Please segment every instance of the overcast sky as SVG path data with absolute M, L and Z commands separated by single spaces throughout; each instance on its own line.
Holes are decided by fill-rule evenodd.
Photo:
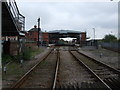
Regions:
M 18 7 L 20 11 L 20 13 L 24 15 L 26 19 L 26 24 L 25 28 L 27 31 L 34 27 L 34 25 L 37 25 L 37 20 L 40 16 L 41 20 L 41 28 L 43 31 L 60 30 L 69 30 L 86 31 L 87 33 L 87 37 L 89 37 L 93 38 L 93 28 L 95 28 L 95 37 L 98 38 L 102 38 L 107 34 L 112 34 L 117 36 L 118 30 L 118 3 L 116 2 L 37 2 L 23 2 L 20 0 L 21 2 L 17 2 Z

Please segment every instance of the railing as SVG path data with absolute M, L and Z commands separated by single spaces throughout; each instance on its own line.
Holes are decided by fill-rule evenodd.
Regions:
M 20 31 L 24 31 L 25 29 L 25 17 L 22 15 L 21 15 L 19 11 L 16 3 L 15 0 L 7 0 L 5 1 L 8 7 L 9 11 L 10 11 L 14 22 L 19 32 Z

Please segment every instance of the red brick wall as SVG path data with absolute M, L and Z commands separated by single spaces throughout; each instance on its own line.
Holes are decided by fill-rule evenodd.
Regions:
M 86 32 L 81 32 L 81 41 L 86 41 Z
M 18 50 L 19 44 L 17 41 L 13 41 L 15 42 L 10 42 L 10 55 L 17 55 L 18 54 Z
M 43 41 L 48 42 L 49 42 L 49 34 L 46 32 L 44 32 L 42 33 Z
M 30 31 L 32 32 L 28 32 L 26 35 L 27 39 L 31 40 L 38 41 L 38 31 Z
M 18 53 L 19 43 L 16 41 L 12 42 L 10 42 L 10 47 L 8 51 L 10 51 L 10 55 L 17 55 Z M 37 42 L 26 42 L 25 45 L 25 47 L 32 47 L 30 48 L 35 47 L 37 46 Z
M 28 32 L 26 35 L 27 39 L 31 40 L 38 41 L 38 32 L 36 31 L 30 31 L 32 32 Z M 43 41 L 48 42 L 49 42 L 49 34 L 47 32 L 43 32 L 42 35 L 42 37 Z
M 81 32 L 81 42 L 80 40 L 81 46 L 87 45 L 86 44 L 86 32 Z

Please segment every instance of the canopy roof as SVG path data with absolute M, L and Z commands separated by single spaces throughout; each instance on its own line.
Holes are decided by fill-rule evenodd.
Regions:
M 49 31 L 49 33 L 61 33 L 59 34 L 66 33 L 82 33 L 80 31 L 70 30 L 52 30 L 54 31 Z

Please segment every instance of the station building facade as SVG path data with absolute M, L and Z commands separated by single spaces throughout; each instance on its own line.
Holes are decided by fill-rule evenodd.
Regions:
M 59 44 L 60 38 L 68 38 L 66 37 L 77 38 L 73 40 L 75 44 L 80 44 L 81 46 L 86 45 L 86 32 L 83 32 L 71 30 L 52 30 L 54 31 L 44 32 L 40 31 L 39 34 L 39 43 L 43 45 L 54 44 Z M 30 29 L 26 35 L 27 39 L 27 40 L 32 41 L 38 42 L 38 29 L 36 25 L 35 24 L 34 28 Z

